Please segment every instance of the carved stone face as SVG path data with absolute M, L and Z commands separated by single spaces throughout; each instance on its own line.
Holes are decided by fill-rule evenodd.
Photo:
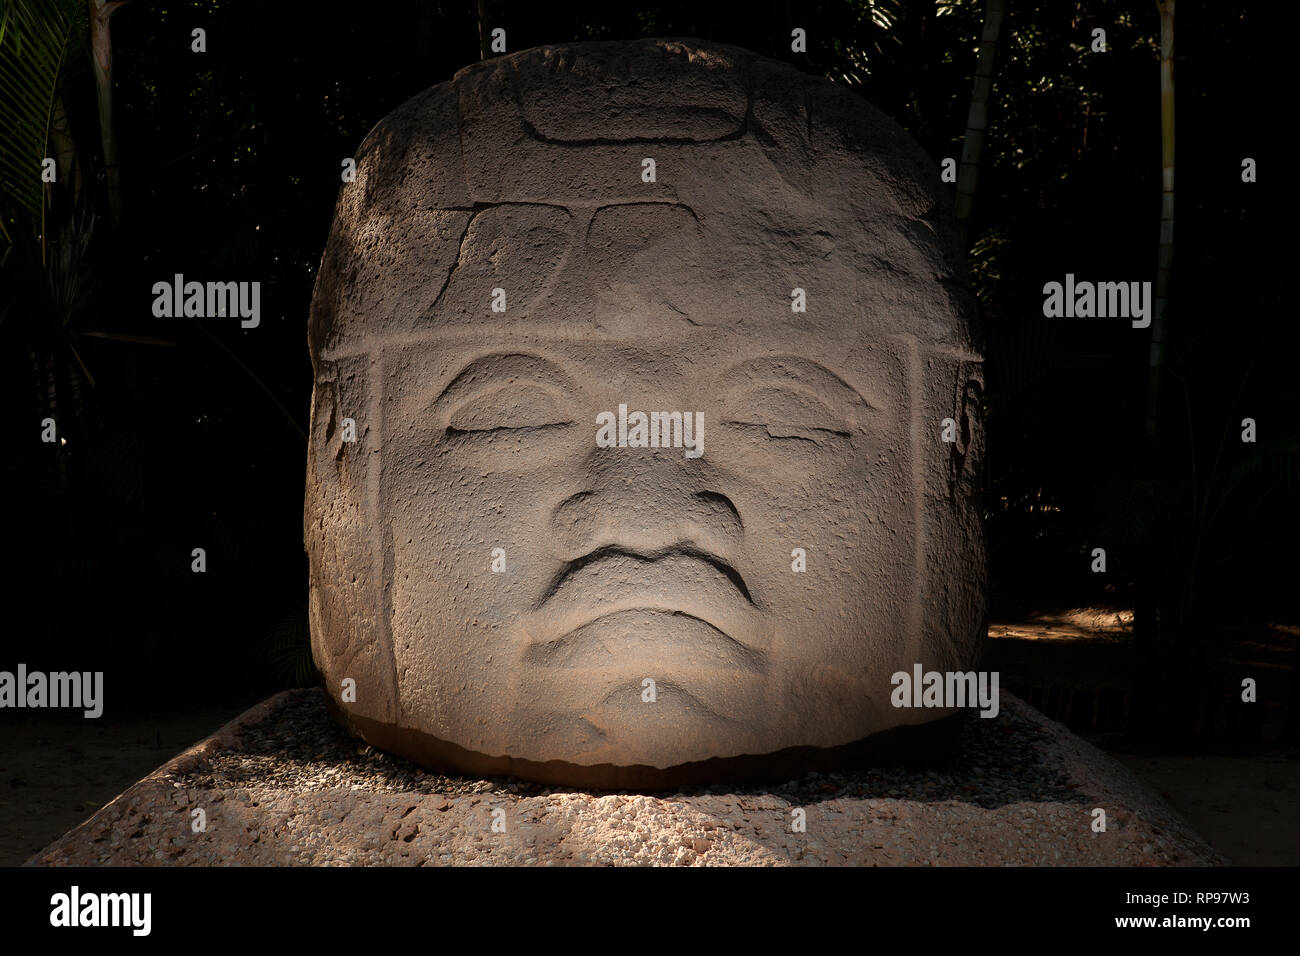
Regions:
M 371 741 L 433 764 L 575 782 L 631 779 L 710 759 L 770 754 L 793 747 L 834 748 L 947 713 L 892 709 L 890 674 L 903 669 L 968 669 L 978 648 L 983 608 L 983 554 L 973 479 L 979 448 L 979 359 L 971 350 L 964 300 L 949 291 L 954 252 L 935 171 L 892 122 L 846 92 L 744 51 L 689 40 L 540 48 L 478 65 L 407 103 L 379 125 L 359 151 L 357 182 L 345 184 L 313 305 L 312 346 L 316 375 L 305 531 L 312 565 L 312 645 L 327 687 L 354 728 Z M 946 417 L 958 441 L 940 440 Z

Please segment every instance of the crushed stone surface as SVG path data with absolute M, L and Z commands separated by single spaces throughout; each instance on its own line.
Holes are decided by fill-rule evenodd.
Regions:
M 1152 791 L 1117 762 L 1004 691 L 998 718 L 964 717 L 959 750 L 953 760 L 930 767 L 894 766 L 806 776 L 777 785 L 722 785 L 667 793 L 578 791 L 512 779 L 481 779 L 432 773 L 352 738 L 330 718 L 320 690 L 287 691 L 268 699 L 151 774 L 28 861 L 28 865 L 1220 865 L 1227 863 Z M 1105 810 L 1106 832 L 1094 832 L 1095 809 Z

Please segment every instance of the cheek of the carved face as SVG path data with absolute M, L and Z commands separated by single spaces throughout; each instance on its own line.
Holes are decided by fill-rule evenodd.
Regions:
M 557 503 L 584 487 L 574 452 L 547 467 L 512 473 L 495 472 L 474 455 L 440 459 L 435 466 L 424 468 L 418 480 L 390 484 L 392 506 L 388 515 L 393 527 L 393 620 L 395 633 L 405 636 L 413 655 L 436 656 L 466 668 L 492 665 L 484 680 L 507 679 L 528 639 L 524 629 L 529 615 L 560 565 L 559 545 L 551 519 Z
M 765 458 L 770 463 L 789 455 L 779 473 L 757 469 L 734 472 L 734 480 L 748 537 L 766 549 L 784 548 L 786 554 L 796 547 L 819 553 L 818 567 L 844 573 L 847 558 L 854 555 L 879 554 L 893 550 L 889 538 L 903 527 L 908 509 L 908 490 L 889 446 L 877 436 L 858 436 L 853 442 L 842 441 L 825 448 L 796 447 L 779 443 Z
M 468 501 L 450 502 L 432 519 L 408 508 L 392 515 L 393 559 L 392 565 L 394 622 L 397 627 L 436 632 L 451 628 L 492 630 L 509 621 L 512 607 L 523 604 L 519 565 L 523 552 L 508 535 L 508 525 L 473 512 Z
M 884 436 L 858 444 L 854 452 L 817 469 L 810 463 L 801 480 L 786 487 L 769 513 L 774 520 L 764 529 L 762 545 L 771 554 L 759 584 L 768 601 L 774 629 L 774 649 L 794 672 L 816 665 L 838 675 L 835 683 L 849 686 L 884 656 L 898 656 L 907 642 L 908 615 L 915 574 L 911 487 L 903 478 L 899 459 Z

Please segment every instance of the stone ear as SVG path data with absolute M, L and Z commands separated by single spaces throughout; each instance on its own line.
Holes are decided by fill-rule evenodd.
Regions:
M 960 483 L 976 480 L 981 467 L 983 447 L 983 385 L 982 366 L 980 362 L 962 361 L 959 366 L 957 406 L 954 410 L 958 428 L 957 441 L 951 444 L 951 483 L 954 488 Z

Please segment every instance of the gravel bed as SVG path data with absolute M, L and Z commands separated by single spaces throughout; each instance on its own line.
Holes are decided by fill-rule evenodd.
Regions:
M 172 776 L 175 784 L 198 790 L 224 790 L 241 786 L 300 792 L 339 788 L 365 792 L 462 795 L 484 794 L 526 797 L 572 792 L 568 789 L 509 778 L 484 779 L 429 772 L 404 759 L 382 752 L 351 736 L 331 718 L 319 690 L 287 696 L 283 705 L 260 722 L 240 729 L 240 750 L 221 750 L 208 754 L 190 771 Z M 775 795 L 800 806 L 840 797 L 867 799 L 889 798 L 929 803 L 955 801 L 990 809 L 1013 803 L 1078 803 L 1088 799 L 1071 786 L 1067 771 L 1057 752 L 1046 746 L 1051 738 L 1017 707 L 1003 707 L 997 719 L 982 719 L 973 710 L 964 715 L 957 754 L 948 761 L 928 767 L 898 765 L 824 774 L 814 772 L 781 784 L 727 785 L 679 789 L 672 793 L 684 797 L 714 794 Z
M 727 785 L 662 792 L 566 790 L 509 778 L 488 779 L 431 773 L 353 738 L 333 721 L 319 689 L 276 694 L 168 762 L 29 860 L 27 865 L 354 866 L 934 866 L 1127 866 L 1222 865 L 1225 860 L 1126 768 L 1005 692 L 997 718 L 962 717 L 960 746 L 951 760 L 930 766 L 902 765 L 806 776 L 776 785 Z M 1103 810 L 1106 827 L 1097 829 L 1095 816 Z M 192 825 L 200 809 L 205 826 Z

